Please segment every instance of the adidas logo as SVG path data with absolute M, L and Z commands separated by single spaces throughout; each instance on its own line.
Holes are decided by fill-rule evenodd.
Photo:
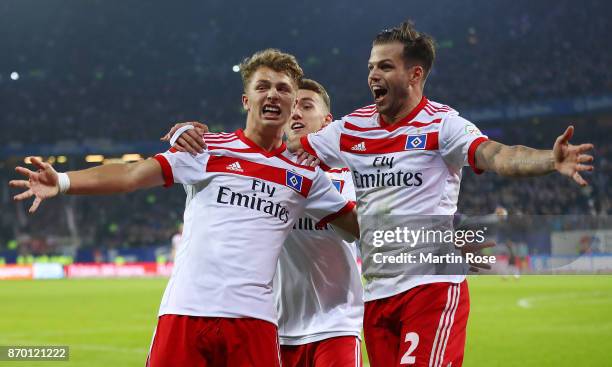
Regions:
M 365 151 L 366 149 L 365 142 L 361 142 L 355 145 L 350 149 L 353 151 Z
M 240 164 L 237 161 L 227 166 L 226 169 L 228 170 L 240 172 L 244 172 Z

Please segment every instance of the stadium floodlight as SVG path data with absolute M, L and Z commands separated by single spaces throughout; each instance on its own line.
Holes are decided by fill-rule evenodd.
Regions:
M 116 158 L 105 158 L 102 162 L 103 165 L 110 164 L 121 164 L 126 162 L 123 159 L 114 157 Z
M 15 81 L 19 79 L 19 77 L 20 77 L 18 72 L 13 72 L 10 74 L 10 78 Z
M 42 161 L 43 159 L 42 157 L 38 156 L 35 156 L 31 157 L 27 157 L 24 159 L 24 163 L 27 164 L 31 164 L 31 158 L 36 158 Z
M 58 163 L 62 164 L 67 162 L 67 157 L 65 156 L 58 156 L 57 159 L 57 163 Z
M 125 154 L 122 156 L 122 160 L 125 162 L 130 162 L 139 161 L 143 159 L 143 157 L 139 154 Z
M 104 156 L 102 155 L 88 155 L 85 157 L 85 161 L 89 163 L 98 163 L 104 161 Z
M 240 66 L 238 65 L 234 65 L 232 68 L 233 72 L 239 72 L 240 70 Z

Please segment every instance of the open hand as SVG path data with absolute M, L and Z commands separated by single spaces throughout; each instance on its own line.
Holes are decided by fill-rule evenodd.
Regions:
M 583 171 L 593 171 L 593 166 L 589 163 L 593 162 L 593 156 L 585 153 L 594 148 L 593 144 L 587 144 L 573 145 L 568 142 L 574 134 L 574 126 L 569 126 L 563 134 L 557 138 L 553 148 L 554 166 L 556 170 L 562 174 L 570 177 L 580 185 L 585 186 L 588 184 L 579 173 Z
M 31 163 L 39 170 L 35 172 L 23 167 L 16 167 L 15 170 L 19 173 L 27 177 L 27 180 L 13 180 L 9 181 L 9 186 L 17 188 L 27 189 L 18 195 L 14 196 L 14 200 L 19 201 L 25 200 L 35 195 L 34 201 L 29 210 L 30 213 L 35 212 L 43 200 L 58 195 L 59 191 L 58 178 L 58 174 L 50 164 L 43 162 L 39 159 L 34 157 L 30 157 Z

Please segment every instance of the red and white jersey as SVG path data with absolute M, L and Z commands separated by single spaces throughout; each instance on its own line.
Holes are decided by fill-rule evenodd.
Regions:
M 387 125 L 381 118 L 375 105 L 364 107 L 332 123 L 320 131 L 302 138 L 302 144 L 305 150 L 317 156 L 327 166 L 349 167 L 353 175 L 363 240 L 366 228 L 371 219 L 399 218 L 409 216 L 428 215 L 451 216 L 456 212 L 463 166 L 469 165 L 479 173 L 474 164 L 474 156 L 477 146 L 487 139 L 474 124 L 463 118 L 452 108 L 423 98 L 417 107 L 403 120 L 393 125 Z M 395 295 L 421 284 L 445 281 L 460 282 L 465 278 L 461 275 L 406 275 L 409 264 L 377 264 L 372 261 L 374 254 L 395 255 L 413 250 L 403 244 L 376 246 L 362 241 L 363 272 L 366 279 L 365 292 L 366 301 Z
M 356 242 L 350 243 L 345 241 L 331 226 L 327 225 L 322 228 L 315 226 L 316 220 L 308 216 L 302 216 L 295 223 L 281 251 L 276 275 L 274 281 L 274 288 L 279 317 L 278 328 L 280 345 L 301 345 L 340 336 L 351 336 L 360 337 L 362 328 L 364 307 L 363 302 L 363 290 L 360 271 L 357 262 Z M 333 169 L 326 172 L 336 188 L 347 200 L 355 201 L 355 194 L 350 172 L 346 169 Z
M 295 220 L 305 212 L 320 220 L 322 224 L 352 209 L 354 205 L 339 194 L 322 170 L 298 165 L 291 161 L 292 156 L 283 145 L 270 153 L 263 150 L 238 131 L 228 134 L 206 134 L 207 151 L 195 156 L 172 149 L 155 157 L 162 167 L 166 186 L 176 183 L 188 185 L 188 199 L 185 211 L 182 245 L 175 261 L 175 266 L 161 302 L 159 315 L 168 314 L 233 318 L 250 317 L 277 323 L 277 317 L 272 288 L 272 283 L 281 247 Z

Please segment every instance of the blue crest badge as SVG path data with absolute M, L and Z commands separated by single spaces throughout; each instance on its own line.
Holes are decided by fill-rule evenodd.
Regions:
M 303 176 L 300 175 L 296 173 L 290 171 L 286 171 L 286 185 L 296 191 L 301 193 L 302 190 Z
M 405 150 L 418 150 L 418 149 L 422 150 L 426 148 L 427 136 L 427 134 L 420 134 L 418 135 L 408 135 L 407 138 L 406 143 Z

